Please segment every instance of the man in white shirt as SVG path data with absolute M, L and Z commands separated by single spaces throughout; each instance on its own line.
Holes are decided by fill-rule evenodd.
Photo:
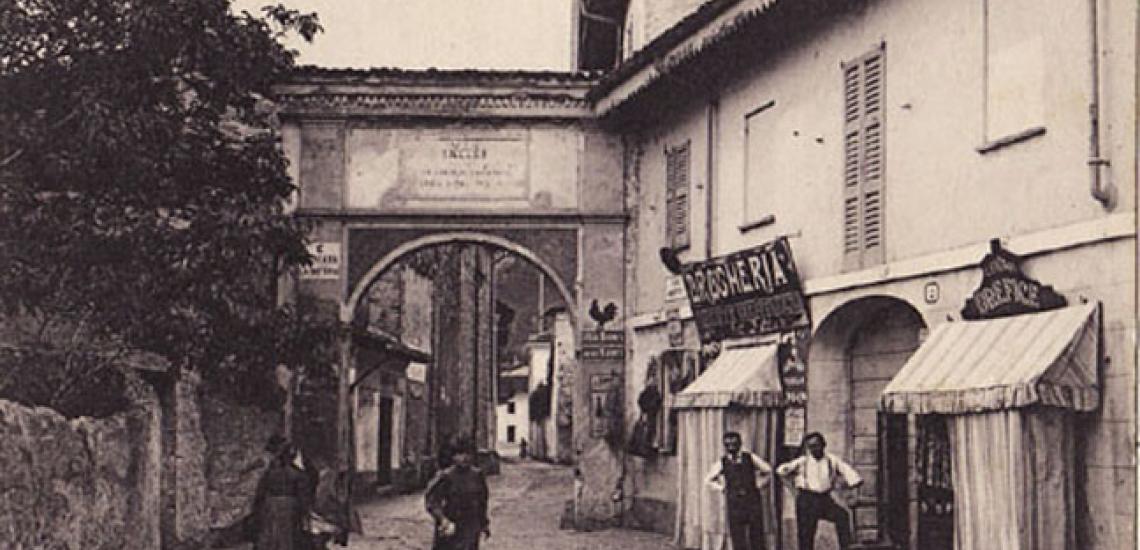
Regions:
M 759 490 L 768 483 L 772 469 L 767 463 L 750 452 L 743 451 L 740 433 L 730 431 L 724 434 L 723 441 L 726 453 L 720 460 L 714 463 L 706 476 L 706 485 L 725 494 L 728 526 L 733 550 L 763 550 L 764 546 L 763 539 L 762 502 Z
M 849 465 L 831 453 L 825 453 L 826 441 L 820 432 L 813 432 L 804 437 L 806 451 L 803 455 L 778 467 L 777 474 L 782 478 L 791 478 L 797 492 L 796 501 L 797 532 L 800 550 L 813 550 L 818 520 L 830 521 L 835 525 L 841 549 L 846 550 L 851 543 L 851 514 L 833 499 L 831 492 L 834 487 L 844 485 L 855 490 L 864 483 L 860 475 Z

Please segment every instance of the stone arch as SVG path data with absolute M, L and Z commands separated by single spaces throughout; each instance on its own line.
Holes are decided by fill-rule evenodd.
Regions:
M 577 303 L 576 296 L 554 268 L 528 248 L 504 237 L 473 231 L 453 231 L 426 235 L 405 241 L 373 263 L 366 273 L 357 281 L 345 302 L 340 307 L 340 321 L 346 323 L 351 322 L 357 306 L 371 284 L 402 257 L 417 250 L 437 245 L 466 243 L 488 245 L 506 250 L 526 260 L 551 280 L 565 301 L 573 326 L 577 328 Z
M 837 306 L 824 317 L 812 335 L 809 351 L 809 394 L 812 399 L 813 428 L 828 435 L 828 448 L 854 465 L 867 482 L 862 494 L 867 500 L 855 510 L 855 539 L 873 538 L 907 547 L 917 517 L 913 505 L 915 494 L 909 469 L 913 461 L 914 420 L 903 415 L 880 415 L 877 408 L 878 396 L 918 346 L 927 325 L 919 310 L 903 299 L 885 295 L 871 295 L 853 299 Z

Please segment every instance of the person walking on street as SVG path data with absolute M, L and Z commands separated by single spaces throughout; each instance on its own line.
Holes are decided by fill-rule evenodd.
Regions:
M 790 477 L 796 492 L 796 513 L 799 550 L 813 550 L 817 525 L 820 520 L 831 521 L 835 526 L 841 550 L 847 550 L 851 542 L 851 513 L 835 501 L 832 494 L 833 488 L 845 486 L 853 490 L 848 495 L 849 501 L 854 499 L 857 490 L 863 483 L 861 476 L 848 464 L 831 453 L 825 452 L 826 441 L 820 432 L 812 432 L 805 436 L 804 443 L 805 451 L 802 456 L 779 466 L 775 472 L 786 481 Z
M 489 493 L 484 473 L 473 466 L 475 455 L 475 444 L 465 439 L 452 447 L 451 465 L 437 474 L 427 487 L 425 494 L 426 509 L 436 522 L 432 550 L 478 550 L 480 535 L 490 537 L 488 510 Z
M 254 521 L 253 546 L 254 550 L 309 550 L 310 542 L 304 527 L 310 508 L 311 489 L 309 476 L 294 463 L 297 455 L 295 447 L 281 436 L 272 436 L 266 448 L 273 456 L 271 464 L 260 480 L 256 490 L 253 507 Z
M 719 461 L 715 462 L 706 477 L 706 484 L 712 488 L 725 493 L 728 529 L 734 550 L 764 550 L 762 500 L 759 488 L 766 486 L 770 478 L 771 466 L 752 453 L 742 450 L 742 441 L 739 433 L 730 431 L 724 434 L 723 443 L 726 453 Z

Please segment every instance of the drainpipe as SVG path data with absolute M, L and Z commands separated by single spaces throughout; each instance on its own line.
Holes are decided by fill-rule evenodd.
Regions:
M 1089 0 L 1089 32 L 1091 49 L 1090 54 L 1090 95 L 1089 112 L 1090 130 L 1089 143 L 1090 143 L 1088 164 L 1090 171 L 1090 194 L 1106 208 L 1110 205 L 1110 196 L 1102 176 L 1102 167 L 1109 166 L 1109 161 L 1101 157 L 1100 144 L 1100 122 L 1099 65 L 1098 0 Z

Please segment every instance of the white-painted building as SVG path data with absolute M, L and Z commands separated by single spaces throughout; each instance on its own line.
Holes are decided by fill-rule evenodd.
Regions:
M 500 403 L 497 404 L 496 411 L 497 434 L 496 449 L 501 456 L 519 456 L 521 443 L 525 440 L 528 446 L 528 454 L 531 439 L 530 434 L 529 401 L 529 369 L 527 365 L 523 365 L 518 368 L 500 373 Z

